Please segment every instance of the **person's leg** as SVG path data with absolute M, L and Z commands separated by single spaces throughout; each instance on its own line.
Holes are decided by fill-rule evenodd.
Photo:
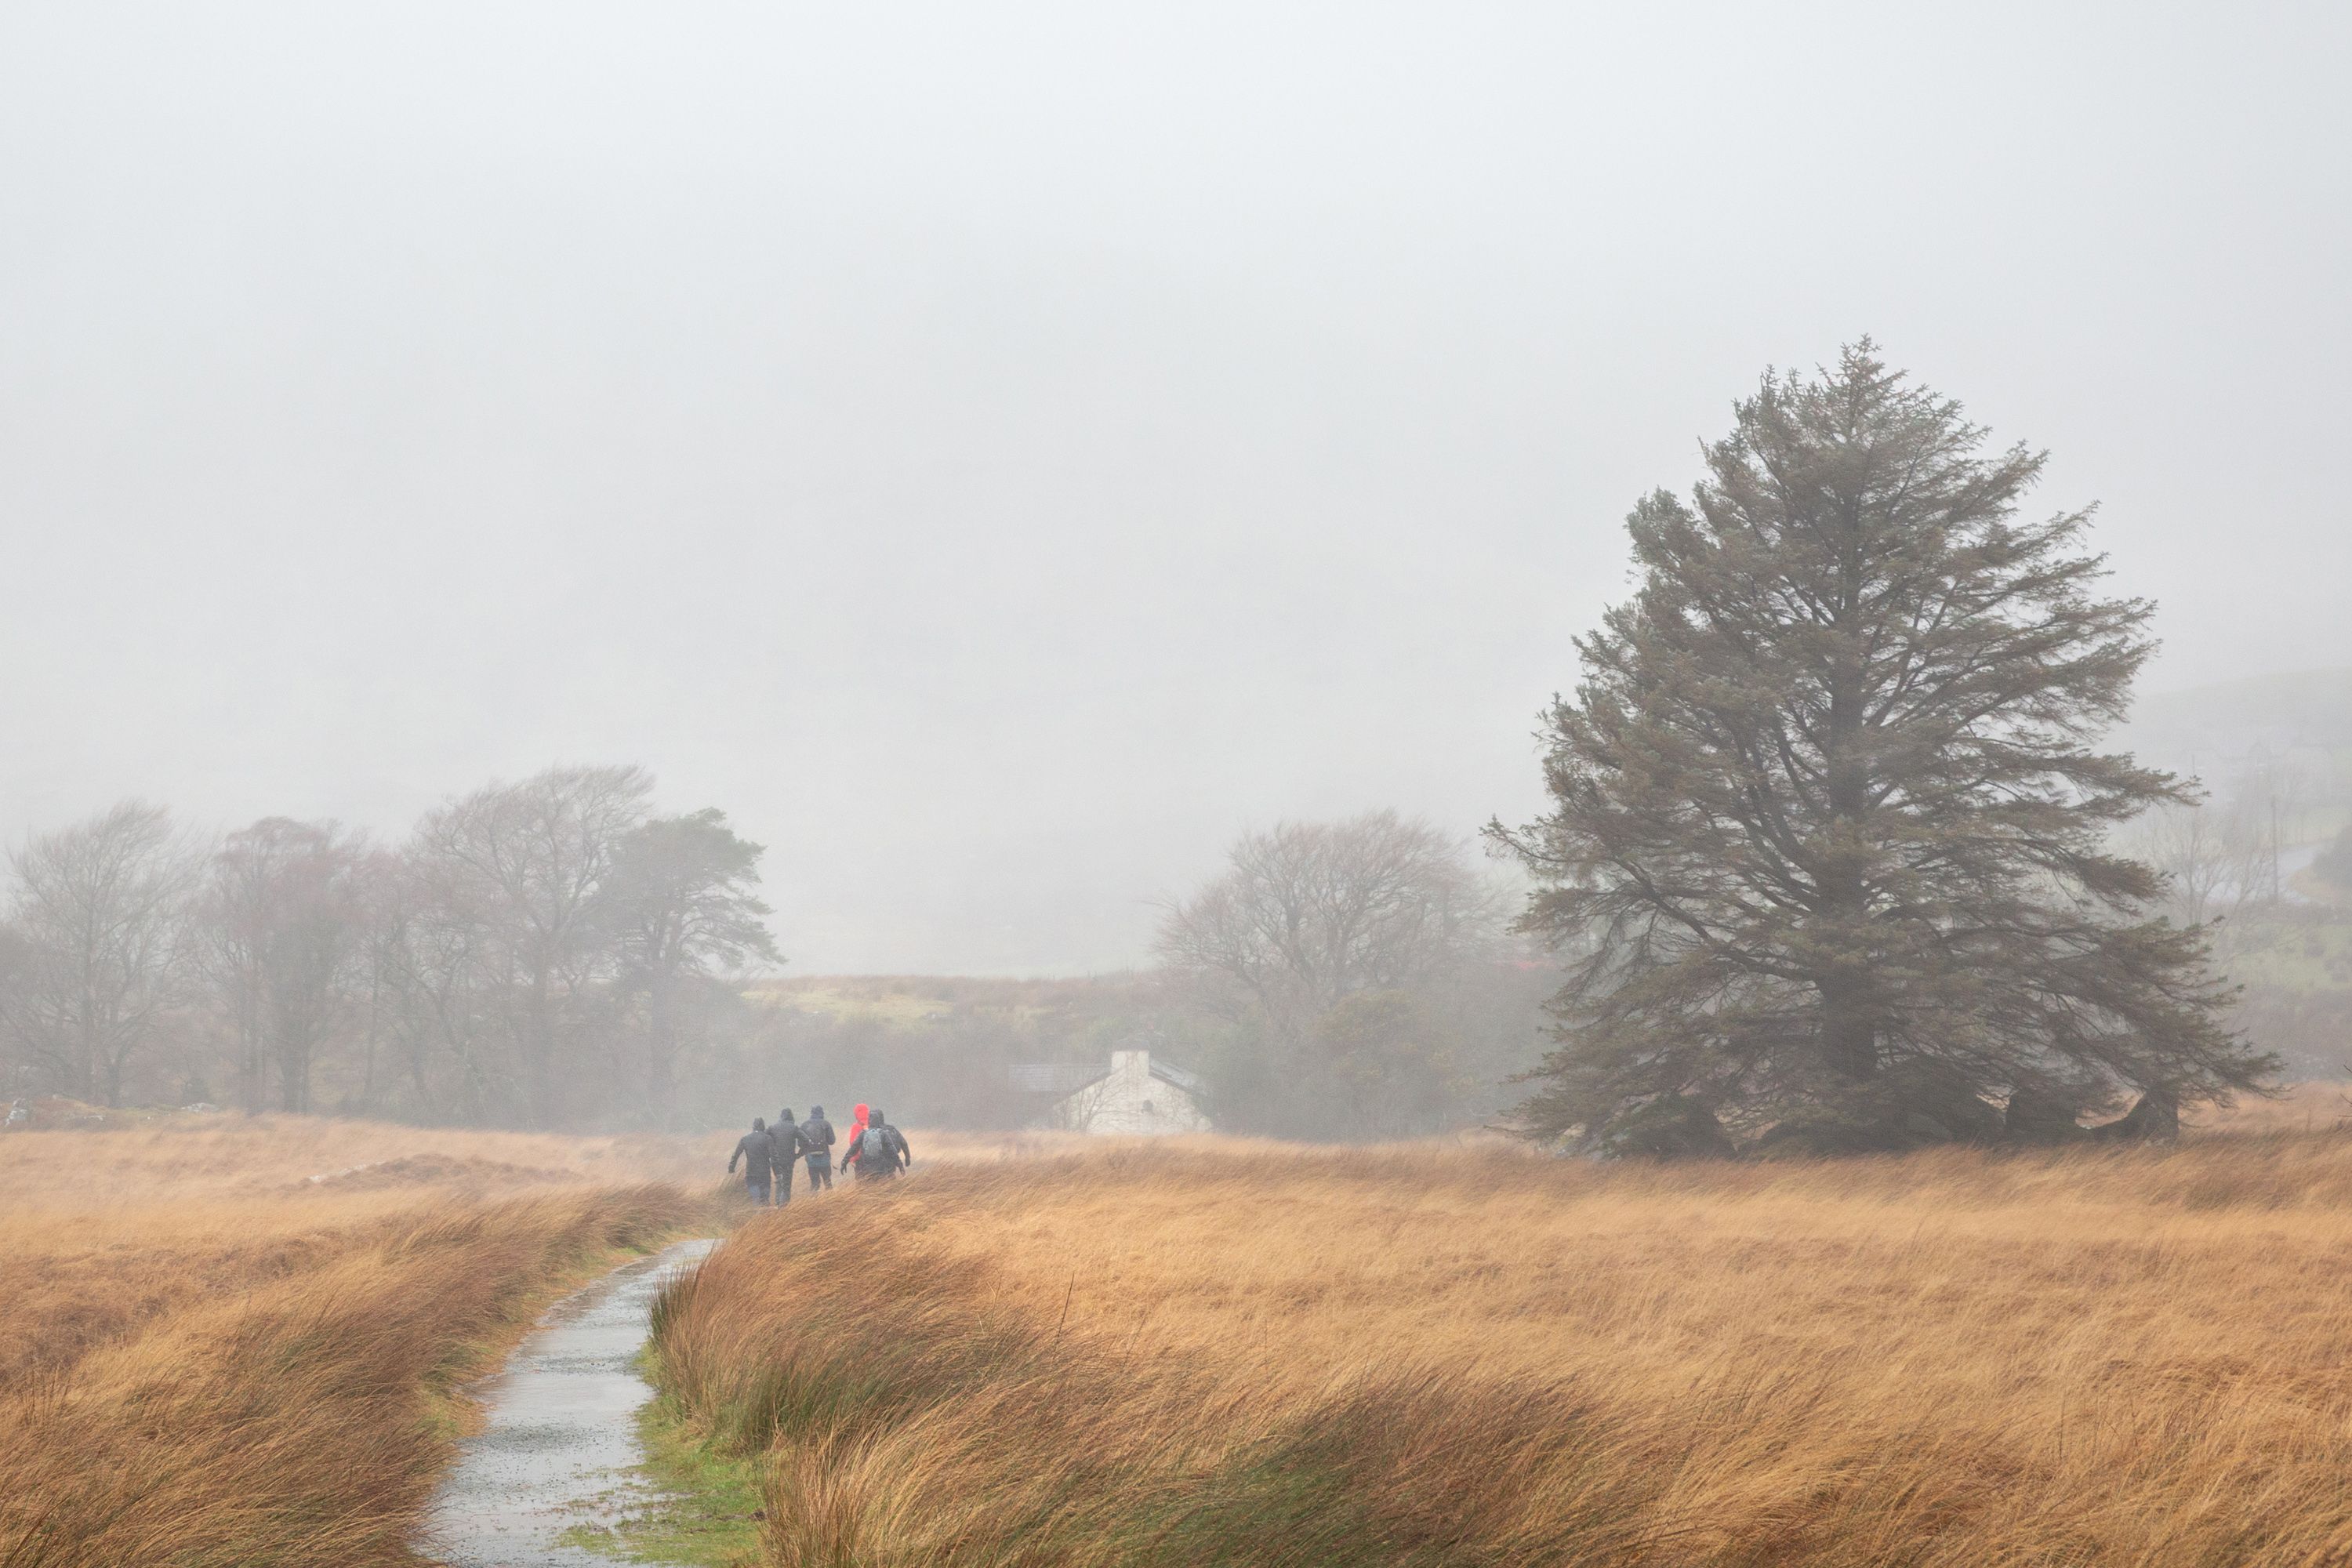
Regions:
M 792 1163 L 787 1160 L 775 1173 L 775 1205 L 780 1207 L 788 1205 L 793 1183 Z

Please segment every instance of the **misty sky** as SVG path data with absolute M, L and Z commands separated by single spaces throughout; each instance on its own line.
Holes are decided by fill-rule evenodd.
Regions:
M 1997 431 L 2053 448 L 2048 507 L 2100 500 L 2121 586 L 2161 599 L 2159 687 L 2352 661 L 2352 525 L 2334 467 L 2352 404 L 2350 8 L 2197 5 L 559 5 L 113 6 L 76 0 L 0 7 L 0 832 L 10 839 L 136 794 L 217 828 L 268 813 L 342 817 L 394 837 L 440 796 L 558 760 L 644 762 L 673 808 L 719 805 L 766 845 L 778 935 L 796 971 L 1087 972 L 1138 961 L 1160 896 L 1198 881 L 1242 826 L 1392 805 L 1463 831 L 1535 808 L 1534 714 L 1576 672 L 1570 642 L 1626 584 L 1622 516 L 1650 486 L 1682 487 L 1766 363 L 1812 364 L 1863 331 Z

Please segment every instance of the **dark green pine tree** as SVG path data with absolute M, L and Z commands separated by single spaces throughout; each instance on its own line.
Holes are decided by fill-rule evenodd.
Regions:
M 2206 934 L 2152 917 L 2159 876 L 2110 847 L 2111 829 L 2154 804 L 2188 798 L 2189 785 L 2096 746 L 2151 651 L 2149 602 L 2099 596 L 2105 558 L 2084 549 L 2088 510 L 2021 522 L 2017 507 L 2045 459 L 2021 447 L 1993 454 L 1957 404 L 1906 384 L 1864 339 L 1817 379 L 1768 374 L 1706 461 L 1689 504 L 1660 490 L 1628 519 L 1641 586 L 1578 646 L 1583 682 L 1546 713 L 1548 815 L 1522 829 L 1489 828 L 1538 881 L 1524 922 L 1570 956 L 1570 980 L 1554 1003 L 1557 1041 L 1521 1113 L 1531 1133 L 1582 1131 L 1604 1148 L 1702 1151 L 1755 1134 L 1850 1150 L 1999 1134 L 2003 1129 L 2069 1132 L 2076 1117 L 2138 1091 L 2161 1109 L 2256 1088 L 2272 1067 L 2221 1023 L 2229 992 L 2210 974 Z

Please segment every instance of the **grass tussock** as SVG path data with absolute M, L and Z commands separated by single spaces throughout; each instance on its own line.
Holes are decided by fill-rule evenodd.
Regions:
M 488 1367 L 555 1292 L 623 1254 L 710 1222 L 712 1200 L 646 1175 L 701 1166 L 699 1149 L 609 1158 L 597 1141 L 440 1133 L 294 1120 L 130 1134 L 32 1133 L 0 1140 L 0 1563 L 8 1568 L 404 1563 L 407 1541 L 464 1417 L 456 1385 Z M 341 1187 L 305 1179 L 373 1159 L 412 1162 L 413 1181 Z M 500 1165 L 531 1173 L 500 1185 Z
M 1967 1151 L 1821 1163 L 1601 1167 L 1473 1147 L 1318 1152 L 1212 1144 L 1123 1149 L 929 1172 L 888 1192 L 761 1217 L 659 1302 L 654 1359 L 667 1395 L 708 1443 L 765 1464 L 764 1559 L 790 1565 L 1171 1563 L 2161 1564 L 2352 1562 L 2352 1138 L 2280 1134 L 2212 1137 L 2178 1148 L 2009 1155 Z

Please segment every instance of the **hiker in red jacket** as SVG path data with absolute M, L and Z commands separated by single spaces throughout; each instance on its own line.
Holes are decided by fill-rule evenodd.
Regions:
M 854 1107 L 854 1121 L 842 1143 L 842 1168 L 845 1173 L 855 1173 L 861 1139 L 869 1121 L 869 1106 L 861 1101 Z

